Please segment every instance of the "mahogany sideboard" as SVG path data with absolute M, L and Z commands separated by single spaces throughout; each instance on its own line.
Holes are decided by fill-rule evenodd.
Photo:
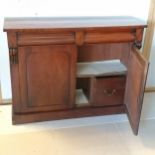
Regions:
M 49 120 L 81 117 L 125 113 L 128 115 L 129 121 L 134 134 L 137 135 L 138 131 L 142 106 L 145 85 L 148 67 L 148 63 L 144 58 L 139 50 L 141 47 L 143 32 L 147 25 L 142 20 L 132 17 L 126 17 L 82 17 L 50 18 L 5 18 L 4 27 L 4 31 L 7 32 L 10 60 L 12 91 L 13 104 L 12 107 L 12 119 L 14 124 L 42 121 Z

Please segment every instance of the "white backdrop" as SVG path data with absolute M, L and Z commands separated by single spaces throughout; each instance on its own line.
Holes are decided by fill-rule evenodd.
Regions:
M 9 16 L 64 16 L 109 16 L 126 15 L 135 16 L 143 19 L 146 20 L 148 16 L 148 13 L 150 0 L 1 0 L 0 3 L 0 75 L 2 88 L 2 92 L 3 98 L 11 98 L 10 73 L 9 69 L 8 54 L 8 50 L 7 46 L 6 35 L 3 31 L 3 25 L 4 17 Z M 150 85 L 152 81 L 151 76 L 149 78 L 149 85 Z
M 155 88 L 155 33 L 154 35 L 153 42 L 151 50 L 150 60 L 149 73 L 148 72 L 147 86 L 150 87 L 154 86 Z

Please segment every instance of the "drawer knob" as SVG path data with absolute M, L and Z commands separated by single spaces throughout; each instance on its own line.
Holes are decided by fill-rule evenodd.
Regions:
M 115 94 L 116 90 L 117 89 L 114 89 L 110 90 L 112 89 L 107 90 L 107 89 L 103 91 L 105 95 L 106 93 L 107 96 L 111 96 Z

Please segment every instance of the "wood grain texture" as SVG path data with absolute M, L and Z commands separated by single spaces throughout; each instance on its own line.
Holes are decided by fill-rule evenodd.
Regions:
M 75 36 L 75 41 L 78 46 L 81 46 L 84 42 L 84 32 L 82 31 L 76 31 Z
M 101 43 L 105 42 L 103 43 L 119 42 L 131 42 L 135 40 L 135 36 L 130 32 L 114 32 L 116 33 L 112 32 L 106 33 L 102 31 L 100 32 L 96 32 L 98 33 L 93 32 L 87 33 L 85 35 L 84 42 L 87 43 Z
M 99 44 L 92 44 L 86 45 L 86 44 L 82 46 L 78 47 L 78 62 L 90 62 L 97 61 L 110 60 L 117 59 L 121 60 L 122 63 L 126 66 L 127 66 L 128 60 L 130 49 L 130 45 L 131 43 L 101 43 Z
M 130 121 L 131 126 L 135 135 L 139 134 L 138 133 L 138 130 L 140 119 L 141 112 L 143 100 L 145 86 L 147 73 L 148 71 L 148 63 L 141 55 L 140 51 L 139 51 L 133 47 L 132 46 L 131 53 L 129 59 L 129 63 L 127 77 L 127 81 L 125 93 L 125 97 L 124 102 L 126 106 L 126 110 Z
M 36 17 L 14 18 L 5 18 L 4 29 L 6 31 L 12 31 L 10 30 L 17 31 L 26 31 L 35 30 L 33 31 L 40 30 L 46 30 L 46 31 L 50 29 L 70 29 L 74 28 L 78 29 L 85 28 L 87 29 L 92 28 L 100 28 L 105 27 L 103 28 L 110 27 L 138 27 L 146 27 L 146 23 L 143 21 L 134 17 L 126 16 L 116 16 L 112 17 L 59 17 L 51 18 L 41 17 L 43 18 Z
M 126 77 L 124 76 L 115 76 L 113 77 L 101 77 L 93 78 L 91 88 L 92 93 L 91 91 L 90 101 L 93 106 L 100 106 L 117 105 L 123 105 L 124 101 L 124 95 L 125 85 Z
M 91 107 L 82 108 L 78 108 L 70 110 L 52 111 L 53 112 L 49 111 L 39 113 L 35 113 L 21 114 L 13 113 L 13 124 L 29 123 L 33 122 L 46 121 L 51 120 L 55 120 L 71 118 L 77 118 L 81 117 L 96 116 L 102 115 L 117 114 L 124 113 L 125 111 L 124 106 L 108 106 L 106 107 L 97 107 L 89 108 Z
M 75 46 L 70 45 L 70 46 L 65 45 L 61 46 L 55 46 L 29 46 L 19 47 L 19 71 L 20 81 L 21 103 L 21 110 L 17 113 L 28 112 L 54 110 L 71 108 L 74 106 L 75 94 L 75 80 L 76 54 L 76 50 Z
M 48 45 L 55 44 L 70 44 L 74 43 L 75 39 L 74 38 L 74 33 L 51 33 L 53 34 L 45 33 L 18 33 L 18 45 L 22 46 L 29 45 L 45 45 L 46 43 L 46 45 L 50 44 Z
M 140 48 L 142 39 L 143 31 L 142 33 L 143 30 L 146 26 L 145 22 L 133 17 L 129 17 L 125 16 L 127 17 L 79 17 L 73 18 L 75 17 L 57 18 L 6 18 L 4 24 L 4 31 L 11 32 L 15 32 L 21 40 L 19 40 L 19 43 L 24 44 L 28 44 L 29 40 L 26 35 L 25 38 L 24 38 L 20 36 L 23 32 L 26 33 L 51 33 L 48 41 L 47 36 L 49 35 L 42 37 L 44 38 L 39 38 L 35 41 L 34 41 L 33 37 L 36 35 L 32 36 L 30 35 L 29 37 L 32 42 L 33 45 L 35 43 L 33 42 L 40 43 L 54 43 L 54 42 L 53 38 L 57 39 L 57 43 L 55 39 L 55 43 L 57 44 L 58 43 L 62 44 L 63 43 L 73 43 L 73 42 L 80 46 L 81 45 L 85 44 L 100 43 L 111 43 L 130 42 L 134 42 L 136 46 Z M 65 36 L 56 36 L 55 33 L 60 33 L 64 34 L 69 33 L 64 40 Z M 73 41 L 73 37 L 74 35 L 74 39 Z M 138 32 L 141 31 L 141 33 Z

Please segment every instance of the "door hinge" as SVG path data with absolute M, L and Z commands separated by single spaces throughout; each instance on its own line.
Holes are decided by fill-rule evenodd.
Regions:
M 13 64 L 17 64 L 18 62 L 18 49 L 16 48 L 9 48 L 10 62 Z

